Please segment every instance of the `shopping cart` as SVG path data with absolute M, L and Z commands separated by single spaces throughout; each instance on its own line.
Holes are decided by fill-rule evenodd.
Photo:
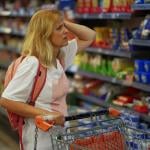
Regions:
M 108 114 L 108 110 L 101 110 L 99 111 L 93 112 L 89 112 L 84 114 L 80 114 L 75 116 L 66 117 L 66 121 L 69 121 L 70 127 L 63 127 L 65 128 L 50 125 L 50 126 L 44 129 L 46 131 L 50 133 L 53 150 L 150 150 L 150 132 L 146 132 L 141 130 L 135 129 L 126 125 L 120 118 L 114 118 L 116 119 L 111 118 L 104 120 L 101 115 Z M 72 125 L 72 120 L 77 125 Z M 36 123 L 40 128 L 40 126 L 41 121 L 40 123 Z

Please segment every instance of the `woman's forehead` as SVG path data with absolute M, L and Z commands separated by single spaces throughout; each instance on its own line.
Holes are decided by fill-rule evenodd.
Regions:
M 56 25 L 58 25 L 62 24 L 64 20 L 63 17 L 61 17 L 56 21 Z

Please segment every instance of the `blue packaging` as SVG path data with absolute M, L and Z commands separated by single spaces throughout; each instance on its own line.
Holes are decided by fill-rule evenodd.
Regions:
M 64 9 L 68 8 L 73 10 L 75 6 L 75 0 L 60 0 L 59 3 L 59 8 L 60 10 L 64 10 Z
M 144 61 L 145 60 L 135 60 L 134 67 L 135 65 L 135 70 L 139 72 L 145 72 Z
M 133 142 L 131 141 L 127 141 L 126 143 L 129 149 L 135 150 L 139 150 L 139 148 L 138 143 Z
M 148 124 L 144 123 L 140 123 L 139 125 L 139 129 L 146 130 L 144 129 L 148 129 Z
M 141 75 L 143 73 L 139 72 L 134 72 L 134 76 L 136 81 L 138 82 L 142 82 Z
M 116 30 L 118 29 L 113 28 L 112 31 L 112 39 L 113 37 L 112 48 L 114 50 L 118 50 L 120 47 L 121 39 L 121 35 L 120 31 Z
M 139 123 L 140 118 L 139 115 L 133 114 L 131 115 L 130 116 L 131 121 L 135 123 Z
M 147 135 L 144 133 L 135 133 L 134 132 L 133 137 L 140 140 L 144 140 L 147 139 Z
M 150 129 L 148 129 L 147 131 L 148 135 L 147 133 L 147 139 L 150 140 Z
M 144 4 L 144 0 L 135 0 L 135 4 Z
M 142 39 L 147 40 L 149 40 L 150 38 L 150 33 L 149 35 L 150 29 L 150 19 L 149 18 L 145 18 L 144 23 L 143 21 L 143 25 L 142 34 L 141 35 Z
M 146 84 L 150 84 L 150 73 L 143 72 L 141 75 L 142 82 Z
M 142 30 L 143 29 L 139 28 L 137 29 L 132 32 L 133 36 L 133 39 L 141 39 Z
M 127 45 L 126 42 L 128 42 L 132 37 L 132 36 L 128 28 L 123 28 L 121 31 L 121 48 L 125 49 L 129 49 L 128 43 Z
M 147 18 L 145 19 L 146 21 L 144 25 L 144 29 L 150 30 L 150 18 Z
M 150 72 L 150 60 L 146 60 L 148 61 L 144 61 L 144 67 L 146 72 Z

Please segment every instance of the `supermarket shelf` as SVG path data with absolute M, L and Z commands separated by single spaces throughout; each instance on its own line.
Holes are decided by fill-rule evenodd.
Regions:
M 136 58 L 140 59 L 145 58 L 145 59 L 150 58 L 150 52 L 147 50 L 145 50 L 141 49 L 143 50 L 130 51 L 121 49 L 119 50 L 104 49 L 100 48 L 95 48 L 89 47 L 91 48 L 88 48 L 87 47 L 86 52 L 99 54 L 111 56 L 121 57 L 128 58 Z
M 101 13 L 99 14 L 75 14 L 75 18 L 78 19 L 130 19 L 131 17 L 131 13 Z
M 16 12 L 16 13 L 9 11 L 0 11 L 0 17 L 18 17 L 25 18 L 29 18 L 33 15 L 30 15 L 26 13 L 22 13 L 22 15 L 20 12 L 20 14 Z
M 143 40 L 131 39 L 129 42 L 130 45 L 143 46 L 145 46 L 150 47 L 150 40 Z
M 133 4 L 132 7 L 133 10 L 150 10 L 150 4 Z
M 101 100 L 95 97 L 91 96 L 86 96 L 82 94 L 78 93 L 76 94 L 77 98 L 78 98 L 89 102 L 95 104 L 106 108 L 111 107 L 112 107 L 119 110 L 124 111 L 122 110 L 129 111 L 132 113 L 135 113 L 139 115 L 141 118 L 143 120 L 150 123 L 150 116 L 149 116 L 145 114 L 143 114 L 136 112 L 133 110 L 129 108 L 126 108 L 117 106 L 110 104 L 108 104 Z
M 140 83 L 136 82 L 133 82 L 132 85 L 132 87 L 143 90 L 144 91 L 150 92 L 150 85 Z
M 132 87 L 142 90 L 146 92 L 150 92 L 150 85 L 142 84 L 143 83 L 131 82 L 133 83 L 124 80 L 120 80 L 115 78 L 101 75 L 94 73 L 92 73 L 84 71 L 78 70 L 77 72 L 78 74 L 92 78 L 93 78 L 104 81 L 109 82 L 116 84 L 122 85 L 125 86 Z
M 101 106 L 105 108 L 108 108 L 110 106 L 108 104 L 104 103 L 105 102 L 97 98 L 92 96 L 88 96 L 78 93 L 76 95 L 77 99 L 78 98 L 86 101 L 97 105 Z
M 23 37 L 25 36 L 25 33 L 21 32 L 17 32 L 12 30 L 11 28 L 5 27 L 0 27 L 0 34 L 7 34 L 16 36 Z
M 0 51 L 3 50 L 7 50 L 11 52 L 14 52 L 19 54 L 20 52 L 20 50 L 14 47 L 6 46 L 1 46 L 0 44 Z
M 95 48 L 89 47 L 91 48 L 87 48 L 86 51 L 92 53 L 96 53 L 105 55 L 116 56 L 130 58 L 132 57 L 132 55 L 129 51 L 125 50 L 115 50 L 105 49 L 99 48 Z

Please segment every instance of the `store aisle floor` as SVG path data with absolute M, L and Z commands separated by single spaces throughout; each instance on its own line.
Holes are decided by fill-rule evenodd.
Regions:
M 19 146 L 15 140 L 8 136 L 5 132 L 6 131 L 4 131 L 0 129 L 0 150 L 19 150 Z
M 0 150 L 19 150 L 19 145 L 17 141 L 18 141 L 18 136 L 16 132 L 14 131 L 13 130 L 10 125 L 8 119 L 8 118 L 5 111 L 2 109 L 0 109 Z

